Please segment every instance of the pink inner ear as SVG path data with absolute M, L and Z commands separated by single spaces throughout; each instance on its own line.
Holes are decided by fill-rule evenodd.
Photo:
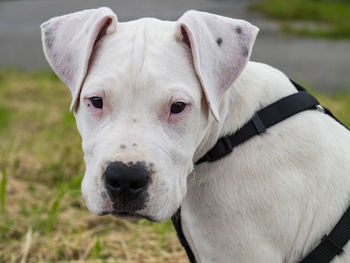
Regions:
M 90 58 L 95 44 L 99 41 L 106 35 L 115 31 L 117 20 L 116 16 L 110 8 L 100 8 L 98 9 L 87 10 L 59 17 L 52 18 L 47 22 L 42 25 L 42 35 L 44 52 L 49 63 L 55 72 L 70 89 L 72 94 L 72 99 L 71 110 L 73 110 L 77 104 L 79 98 L 80 90 L 90 64 Z

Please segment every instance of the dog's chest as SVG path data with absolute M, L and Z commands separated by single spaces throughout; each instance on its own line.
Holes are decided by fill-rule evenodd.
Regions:
M 202 171 L 196 171 L 196 178 L 201 178 L 196 181 L 192 181 L 189 177 L 187 195 L 182 206 L 182 216 L 183 228 L 186 238 L 199 262 L 232 262 L 233 258 L 241 260 L 236 262 L 262 262 L 253 260 L 264 258 L 269 259 L 280 259 L 280 255 L 274 252 L 273 245 L 264 237 L 273 235 L 260 232 L 262 231 L 262 225 L 271 225 L 271 217 L 275 216 L 268 207 L 267 201 L 263 197 L 259 197 L 265 191 L 264 187 L 253 189 L 250 187 L 246 187 L 248 182 L 238 183 L 233 183 L 231 179 L 233 175 L 225 169 L 225 165 L 219 163 L 209 167 L 203 167 Z M 213 180 L 205 180 L 204 177 L 208 174 L 214 174 L 217 178 Z

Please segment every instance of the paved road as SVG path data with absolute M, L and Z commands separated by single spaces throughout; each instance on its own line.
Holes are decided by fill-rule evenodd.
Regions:
M 247 19 L 261 28 L 260 32 L 253 51 L 252 60 L 264 62 L 279 68 L 295 80 L 312 85 L 315 89 L 331 91 L 350 88 L 350 41 L 342 41 L 320 40 L 283 36 L 278 32 L 277 25 L 264 19 L 258 15 L 246 12 L 245 5 L 253 0 L 129 0 L 33 0 L 4 1 L 0 0 L 0 66 L 9 66 L 29 69 L 48 68 L 41 49 L 39 25 L 50 17 L 80 10 L 102 6 L 109 6 L 116 12 L 120 21 L 126 21 L 132 19 L 148 16 L 171 20 L 176 20 L 185 10 L 196 9 L 233 17 Z

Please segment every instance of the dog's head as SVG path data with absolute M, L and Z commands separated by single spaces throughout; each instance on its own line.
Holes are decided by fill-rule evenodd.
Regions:
M 195 153 L 205 135 L 211 115 L 219 122 L 219 105 L 221 97 L 239 75 L 248 61 L 258 29 L 247 22 L 197 11 L 187 11 L 176 23 L 147 18 L 125 23 L 118 23 L 116 15 L 107 7 L 75 13 L 51 19 L 42 25 L 42 38 L 45 55 L 52 68 L 71 90 L 72 98 L 71 110 L 75 113 L 77 124 L 82 140 L 86 170 L 82 186 L 83 197 L 90 211 L 99 215 L 110 213 L 121 216 L 138 218 L 143 217 L 153 221 L 159 221 L 169 218 L 180 206 L 186 192 L 186 178 L 192 172 Z

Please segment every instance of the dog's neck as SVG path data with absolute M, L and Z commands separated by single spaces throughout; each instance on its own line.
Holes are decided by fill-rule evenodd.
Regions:
M 232 158 L 234 158 L 234 153 L 232 153 L 219 165 L 215 162 L 208 164 L 204 164 L 194 168 L 194 172 L 188 177 L 188 193 L 182 207 L 183 226 L 185 234 L 190 244 L 198 258 L 212 257 L 214 258 L 202 262 L 231 262 L 232 258 L 215 257 L 215 248 L 218 251 L 220 246 L 227 245 L 226 251 L 230 251 L 230 247 L 234 248 L 234 244 L 225 243 L 224 238 L 216 237 L 205 238 L 205 236 L 210 236 L 214 232 L 207 232 L 202 230 L 205 229 L 217 228 L 215 232 L 225 235 L 237 234 L 238 237 L 243 235 L 230 227 L 236 216 L 235 213 L 241 209 L 246 210 L 243 204 L 237 204 L 232 195 L 237 193 L 235 189 L 230 189 L 239 187 L 239 177 L 235 178 L 233 175 L 237 167 L 229 168 L 222 167 L 230 167 Z M 209 120 L 209 124 L 202 143 L 198 148 L 196 154 L 195 161 L 204 155 L 216 142 L 222 136 L 234 133 L 236 131 L 252 118 L 256 111 L 276 101 L 297 91 L 294 86 L 286 76 L 278 70 L 264 64 L 253 62 L 249 62 L 244 70 L 228 91 L 226 92 L 221 101 L 220 108 L 220 116 L 221 120 L 219 123 L 211 116 Z M 249 257 L 247 260 L 241 262 L 253 262 Z M 206 256 L 204 251 L 209 251 Z M 262 262 L 274 262 L 272 261 L 259 261 Z M 198 242 L 201 244 L 198 249 Z M 241 173 L 238 168 L 238 173 Z M 240 224 L 236 222 L 235 225 Z
M 239 77 L 224 95 L 221 101 L 219 113 L 221 121 L 218 123 L 210 114 L 209 119 L 209 124 L 206 133 L 202 142 L 197 149 L 194 160 L 198 160 L 202 156 L 213 146 L 220 137 L 227 135 L 232 134 L 249 121 L 256 112 L 266 106 L 276 101 L 297 91 L 294 86 L 286 76 L 280 71 L 265 64 L 254 62 L 249 62 Z

